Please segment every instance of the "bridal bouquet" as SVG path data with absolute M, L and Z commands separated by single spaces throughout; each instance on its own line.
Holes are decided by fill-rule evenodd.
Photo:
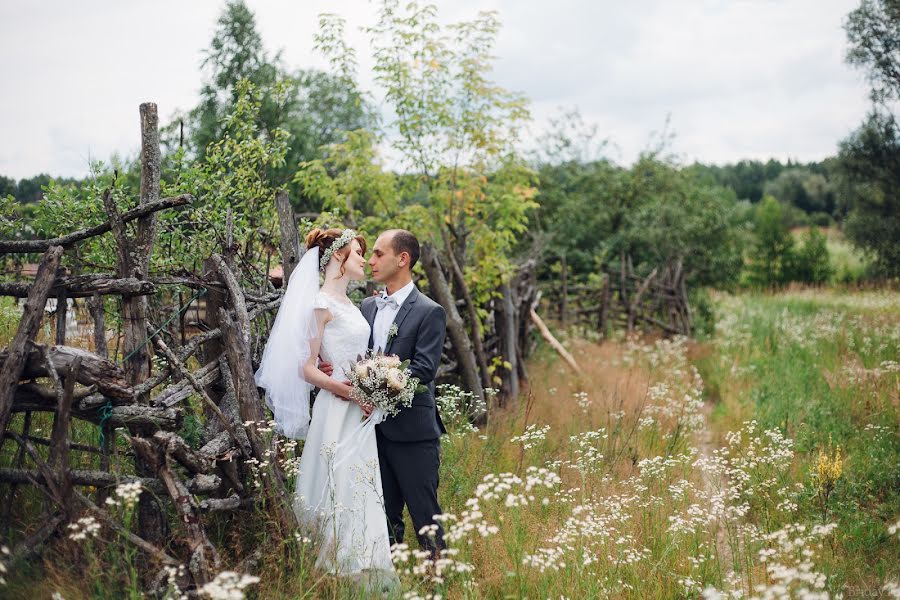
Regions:
M 357 362 L 346 371 L 352 388 L 351 397 L 358 402 L 382 410 L 385 416 L 396 416 L 401 408 L 411 406 L 413 397 L 419 391 L 418 379 L 412 376 L 408 368 L 409 361 L 402 361 L 395 355 L 386 355 L 381 352 L 358 357 Z

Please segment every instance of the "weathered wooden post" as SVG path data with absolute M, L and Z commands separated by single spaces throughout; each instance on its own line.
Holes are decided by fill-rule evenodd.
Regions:
M 500 399 L 506 407 L 514 407 L 517 403 L 520 390 L 518 368 L 518 354 L 517 349 L 518 333 L 515 294 L 515 287 L 507 283 L 502 283 L 499 289 L 501 295 L 500 308 L 497 315 L 500 353 L 509 366 L 503 370 L 503 387 Z
M 8 428 L 16 388 L 24 367 L 28 350 L 27 345 L 29 341 L 33 340 L 39 327 L 48 295 L 55 279 L 57 268 L 64 249 L 60 246 L 53 246 L 46 251 L 38 269 L 34 282 L 29 291 L 17 332 L 9 349 L 7 358 L 0 369 L 0 448 L 4 439 L 2 435 Z
M 568 289 L 567 280 L 567 265 L 565 255 L 560 256 L 560 266 L 561 272 L 560 276 L 561 282 L 561 290 L 559 312 L 560 323 L 565 326 L 567 322 Z
M 600 307 L 598 322 L 598 329 L 605 338 L 606 334 L 610 295 L 610 277 L 608 273 L 603 273 L 603 281 L 601 290 Z
M 57 304 L 55 313 L 56 315 L 55 342 L 58 345 L 64 345 L 66 337 L 67 305 L 67 297 L 64 286 L 61 286 L 59 291 L 56 296 Z
M 156 227 L 156 213 L 151 213 L 138 219 L 134 239 L 129 241 L 126 236 L 124 225 L 110 198 L 106 203 L 108 211 L 111 207 L 115 213 L 109 215 L 114 222 L 114 230 L 119 247 L 119 276 L 143 279 L 148 273 Z M 147 318 L 147 300 L 145 296 L 123 297 L 123 319 L 125 334 L 123 352 L 126 357 L 126 371 L 130 385 L 136 385 L 150 376 L 150 355 L 145 343 Z M 157 107 L 155 103 L 142 103 L 140 107 L 141 133 L 141 176 L 139 205 L 144 205 L 160 199 L 160 154 Z M 145 402 L 147 398 L 139 398 L 138 402 Z
M 276 205 L 281 236 L 280 244 L 283 272 L 283 290 L 287 287 L 291 274 L 299 262 L 301 254 L 299 235 L 295 217 L 287 193 L 283 190 L 279 190 L 276 195 Z
M 104 303 L 102 297 L 99 293 L 95 293 L 88 302 L 89 309 L 94 323 L 94 339 L 95 353 L 102 358 L 108 358 L 108 354 L 105 325 Z
M 145 339 L 147 335 L 147 316 L 148 304 L 146 296 L 132 296 L 122 298 L 123 321 L 125 336 L 123 350 L 128 381 L 133 387 L 150 377 L 150 355 Z M 129 243 L 122 221 L 111 200 L 107 194 L 107 208 L 114 225 L 113 229 L 119 246 L 119 276 L 143 279 L 148 273 L 156 226 L 156 214 L 152 213 L 138 220 L 134 239 Z M 155 103 L 144 103 L 139 106 L 141 129 L 141 171 L 139 204 L 143 205 L 158 200 L 160 196 L 160 155 L 157 107 Z M 167 525 L 160 506 L 149 494 L 141 494 L 138 509 L 141 537 L 151 542 L 161 542 L 165 536 Z M 138 454 L 135 461 L 138 474 L 144 476 L 155 476 L 153 469 Z M 147 404 L 149 394 L 142 394 L 137 400 L 138 404 Z

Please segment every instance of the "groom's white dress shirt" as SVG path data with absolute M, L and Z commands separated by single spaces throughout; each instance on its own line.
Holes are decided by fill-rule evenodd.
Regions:
M 403 304 L 413 290 L 414 284 L 412 281 L 389 296 L 382 292 L 383 297 L 393 298 L 396 302 L 396 307 L 392 306 L 387 306 L 378 309 L 373 324 L 373 349 L 377 350 L 379 349 L 383 350 L 387 347 L 389 329 L 393 323 L 395 318 Z

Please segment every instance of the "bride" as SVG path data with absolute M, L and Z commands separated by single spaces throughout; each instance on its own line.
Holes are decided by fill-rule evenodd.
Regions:
M 302 526 L 313 530 L 320 547 L 316 567 L 343 576 L 382 574 L 393 575 L 375 436 L 363 438 L 361 447 L 353 436 L 365 415 L 359 405 L 349 400 L 350 390 L 343 371 L 367 350 L 370 331 L 368 323 L 346 294 L 350 280 L 364 280 L 366 241 L 351 229 L 314 229 L 306 238 L 307 251 L 291 276 L 255 378 L 258 385 L 266 389 L 266 400 L 282 432 L 288 437 L 306 440 L 300 461 L 293 507 Z M 332 364 L 335 370 L 330 377 L 316 367 L 318 356 Z M 310 419 L 309 396 L 312 387 L 319 388 Z M 324 283 L 319 287 L 320 273 L 324 273 Z

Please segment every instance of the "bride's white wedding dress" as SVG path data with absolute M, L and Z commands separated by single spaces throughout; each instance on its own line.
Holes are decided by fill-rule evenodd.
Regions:
M 367 436 L 361 447 L 350 447 L 351 434 L 358 430 L 364 414 L 355 403 L 344 400 L 325 390 L 320 390 L 314 402 L 310 426 L 300 461 L 294 508 L 301 523 L 315 533 L 319 548 L 317 567 L 342 576 L 378 571 L 393 571 L 385 514 L 376 440 L 374 436 Z M 326 308 L 333 317 L 325 326 L 319 355 L 334 366 L 333 378 L 345 381 L 344 370 L 367 350 L 370 328 L 358 307 L 319 291 L 315 300 L 315 308 Z

